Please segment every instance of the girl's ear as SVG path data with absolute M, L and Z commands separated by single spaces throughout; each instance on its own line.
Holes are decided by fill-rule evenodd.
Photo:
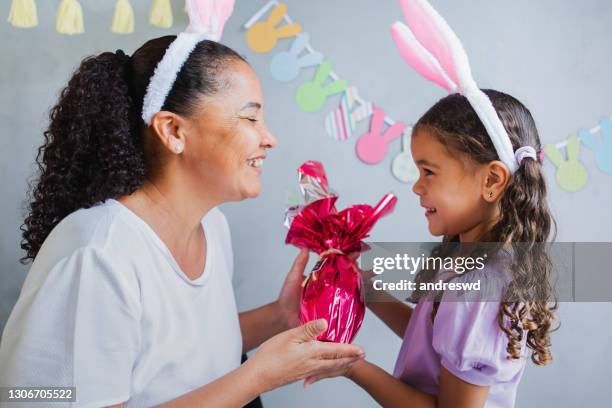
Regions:
M 151 127 L 155 135 L 164 147 L 174 154 L 181 154 L 185 145 L 185 139 L 184 132 L 186 124 L 183 118 L 172 112 L 166 111 L 159 111 L 151 119 Z
M 493 203 L 499 200 L 503 193 L 510 179 L 511 175 L 510 171 L 504 163 L 498 160 L 496 160 L 489 163 L 486 167 L 485 179 L 483 184 L 482 193 L 484 200 L 490 203 Z

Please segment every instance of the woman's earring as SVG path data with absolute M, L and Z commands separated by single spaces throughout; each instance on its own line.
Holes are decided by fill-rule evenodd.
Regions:
M 488 198 L 492 198 L 493 196 L 493 192 L 489 192 L 488 196 L 490 197 Z
M 172 143 L 172 147 L 175 152 L 175 153 L 179 154 L 183 152 L 184 146 L 184 144 L 179 140 L 177 140 L 173 139 Z

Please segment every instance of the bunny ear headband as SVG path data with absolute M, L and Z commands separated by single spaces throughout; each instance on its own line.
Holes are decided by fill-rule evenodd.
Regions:
M 224 25 L 231 15 L 234 7 L 234 0 L 186 0 L 186 9 L 189 19 L 189 24 L 186 30 L 179 34 L 167 49 L 163 57 L 157 65 L 148 85 L 143 102 L 142 118 L 146 124 L 150 126 L 152 116 L 161 110 L 166 99 L 182 67 L 199 42 L 206 40 L 218 41 L 221 37 Z
M 399 0 L 407 23 L 395 22 L 391 28 L 392 36 L 403 59 L 425 78 L 437 84 L 452 93 L 458 92 L 466 97 L 482 122 L 492 141 L 500 159 L 513 174 L 524 158 L 529 157 L 537 160 L 536 150 L 530 146 L 524 146 L 514 151 L 509 137 L 490 100 L 485 93 L 480 90 L 472 76 L 467 55 L 459 39 L 441 15 L 425 0 Z

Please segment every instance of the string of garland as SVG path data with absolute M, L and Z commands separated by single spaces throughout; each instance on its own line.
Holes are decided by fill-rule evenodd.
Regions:
M 309 43 L 308 33 L 301 33 L 301 25 L 293 20 L 288 14 L 287 5 L 277 0 L 269 0 L 245 23 L 247 46 L 256 53 L 268 53 L 276 47 L 281 39 L 295 37 L 289 50 L 279 52 L 271 59 L 270 70 L 273 77 L 282 82 L 290 82 L 296 79 L 303 67 L 319 66 L 314 81 L 308 81 L 299 86 L 295 101 L 301 109 L 307 112 L 313 112 L 323 108 L 327 98 L 339 92 L 343 92 L 339 107 L 326 115 L 325 127 L 328 134 L 342 142 L 354 134 L 354 126 L 360 121 L 371 117 L 374 124 L 377 108 L 357 96 L 357 89 L 353 86 L 346 86 L 336 92 L 324 92 L 331 86 L 322 86 L 328 76 L 337 83 L 339 78 L 329 69 L 322 68 L 332 64 L 320 52 L 316 52 Z M 581 191 L 585 186 L 589 177 L 587 169 L 581 159 L 581 146 L 585 147 L 594 155 L 597 168 L 606 174 L 612 174 L 612 117 L 601 118 L 599 125 L 589 129 L 583 129 L 560 142 L 547 144 L 543 148 L 544 157 L 555 167 L 555 180 L 562 189 L 571 192 Z M 385 118 L 390 127 L 385 134 L 371 130 L 357 141 L 355 151 L 361 160 L 368 164 L 379 164 L 387 153 L 385 135 L 398 125 L 393 119 Z M 409 148 L 408 135 L 404 134 L 401 138 L 402 142 L 401 150 L 392 161 L 391 171 L 395 178 L 404 183 L 414 182 L 418 177 L 418 171 L 413 163 Z M 287 24 L 279 26 L 282 20 Z M 300 93 L 304 89 L 310 91 Z
M 61 0 L 57 9 L 55 25 L 57 32 L 67 35 L 81 34 L 85 32 L 85 26 L 82 7 L 79 0 Z M 38 26 L 38 12 L 35 0 L 12 0 L 7 21 L 16 28 L 32 28 Z M 110 28 L 111 32 L 119 34 L 129 34 L 134 32 L 135 24 L 134 12 L 130 0 L 116 0 Z M 166 29 L 171 28 L 173 24 L 173 18 L 171 0 L 152 0 L 149 16 L 149 23 L 156 27 Z

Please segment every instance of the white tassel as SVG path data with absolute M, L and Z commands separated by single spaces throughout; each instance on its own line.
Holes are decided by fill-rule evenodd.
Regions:
M 11 4 L 8 20 L 14 27 L 23 28 L 30 28 L 38 25 L 37 9 L 34 0 L 13 0 Z
M 84 33 L 83 15 L 81 6 L 77 0 L 62 0 L 59 6 L 56 17 L 56 30 L 60 33 L 70 35 Z
M 128 0 L 117 0 L 116 4 L 113 18 L 111 26 L 111 32 L 119 34 L 128 34 L 133 33 L 134 29 L 134 15 L 132 7 Z
M 156 27 L 163 28 L 168 28 L 172 27 L 173 21 L 172 6 L 171 8 L 170 0 L 154 0 L 150 12 L 150 24 Z

